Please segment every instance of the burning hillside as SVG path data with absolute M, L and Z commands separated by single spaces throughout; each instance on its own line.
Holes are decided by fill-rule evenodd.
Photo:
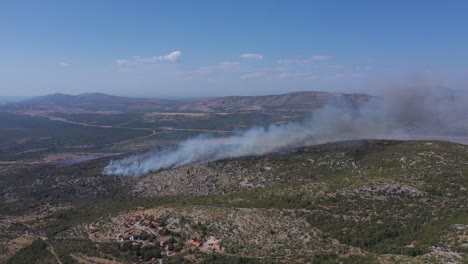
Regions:
M 463 98 L 440 94 L 440 90 L 433 86 L 424 84 L 414 84 L 385 90 L 385 97 L 373 99 L 364 104 L 357 107 L 348 104 L 330 103 L 318 110 L 313 111 L 309 117 L 300 122 L 292 122 L 282 125 L 273 124 L 267 127 L 253 127 L 237 135 L 214 141 L 210 135 L 202 135 L 182 142 L 176 149 L 157 152 L 150 154 L 132 156 L 122 160 L 111 161 L 102 173 L 126 176 L 139 176 L 155 170 L 179 166 L 192 163 L 198 163 L 236 157 L 262 155 L 277 150 L 288 149 L 334 141 L 370 138 L 397 138 L 405 136 L 409 133 L 408 124 L 417 124 L 425 129 L 426 133 L 430 134 L 446 124 L 452 123 L 462 117 L 468 105 Z

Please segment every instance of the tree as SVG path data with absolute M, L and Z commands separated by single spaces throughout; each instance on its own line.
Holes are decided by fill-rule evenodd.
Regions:
M 167 241 L 169 243 L 173 244 L 177 243 L 176 239 L 174 237 L 170 237 Z
M 147 261 L 153 258 L 161 258 L 161 253 L 160 249 L 155 248 L 151 248 L 151 249 L 145 251 L 143 255 L 143 260 L 146 261 Z
M 132 242 L 128 241 L 127 241 L 123 243 L 121 247 L 121 251 L 130 251 L 132 248 Z
M 174 244 L 170 243 L 167 245 L 169 251 L 173 251 L 174 249 Z

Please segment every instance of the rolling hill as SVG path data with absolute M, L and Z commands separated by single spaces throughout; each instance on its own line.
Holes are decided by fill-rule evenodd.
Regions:
M 153 99 L 120 97 L 97 93 L 92 93 L 77 95 L 55 94 L 37 97 L 32 98 L 21 102 L 13 103 L 3 107 L 4 109 L 17 110 L 32 110 L 66 111 L 77 110 L 100 111 L 128 111 L 149 112 L 153 111 L 172 112 L 221 112 L 226 111 L 231 112 L 254 111 L 309 111 L 320 107 L 328 103 L 342 103 L 357 106 L 368 101 L 370 96 L 363 94 L 351 94 L 320 92 L 314 92 L 298 92 L 279 95 L 255 96 L 234 96 L 185 100 L 175 100 Z

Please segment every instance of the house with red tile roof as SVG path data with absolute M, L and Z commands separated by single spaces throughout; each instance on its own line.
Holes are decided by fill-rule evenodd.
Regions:
M 201 243 L 200 245 L 200 242 L 197 242 L 191 239 L 192 240 L 188 240 L 188 244 L 189 242 L 192 246 L 199 247 L 200 247 Z

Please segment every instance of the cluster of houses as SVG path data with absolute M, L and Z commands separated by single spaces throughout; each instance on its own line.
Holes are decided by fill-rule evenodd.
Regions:
M 176 254 L 174 244 L 180 245 L 180 241 L 176 240 L 173 235 L 176 230 L 176 226 L 155 220 L 151 217 L 144 217 L 137 215 L 131 215 L 124 224 L 126 230 L 124 234 L 119 233 L 115 237 L 116 240 L 121 242 L 130 241 L 155 244 L 159 242 L 160 249 L 163 255 L 171 256 Z M 204 243 L 196 241 L 192 239 L 188 240 L 184 243 L 185 247 L 193 250 L 198 249 L 203 252 L 208 253 L 220 253 L 224 252 L 224 248 L 221 247 L 218 241 L 213 237 L 209 237 Z M 99 227 L 94 224 L 88 226 L 90 232 L 93 233 L 99 231 Z M 179 250 L 181 249 L 179 245 Z
M 144 231 L 151 235 L 159 236 L 158 232 L 166 229 L 166 227 L 158 222 L 149 218 L 144 218 L 138 215 L 134 215 L 136 216 L 131 216 L 128 220 L 123 226 L 128 229 L 133 227 L 139 231 L 139 233 L 135 232 L 131 232 L 126 234 L 118 234 L 117 239 L 121 241 L 130 240 L 130 241 L 141 240 L 145 240 L 140 237 L 142 232 Z
M 207 253 L 211 252 L 216 253 L 220 253 L 224 252 L 224 248 L 221 247 L 217 239 L 213 237 L 209 237 L 206 242 L 203 243 L 195 241 L 191 239 L 186 242 L 191 246 L 192 250 L 193 249 L 197 248 L 201 250 L 200 251 Z

